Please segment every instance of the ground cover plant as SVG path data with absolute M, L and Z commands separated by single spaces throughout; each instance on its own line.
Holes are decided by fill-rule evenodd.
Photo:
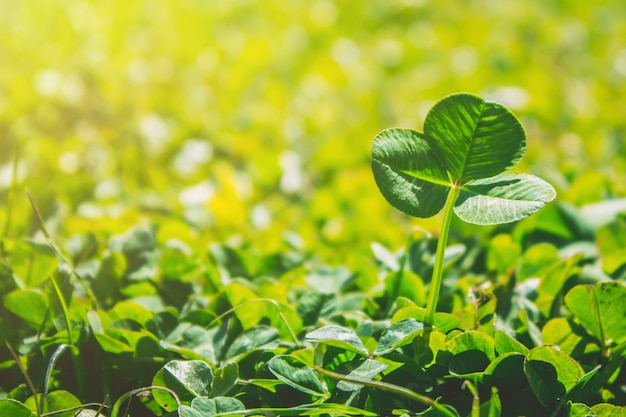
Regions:
M 624 414 L 626 349 L 625 258 L 620 244 L 626 231 L 624 217 L 617 211 L 595 230 L 588 219 L 608 211 L 605 205 L 591 206 L 585 216 L 555 204 L 537 215 L 533 224 L 497 231 L 486 244 L 470 240 L 446 247 L 452 212 L 467 221 L 483 225 L 514 222 L 537 211 L 556 196 L 553 187 L 533 175 L 503 172 L 521 160 L 526 144 L 522 125 L 505 107 L 469 94 L 455 94 L 440 100 L 426 117 L 424 133 L 406 129 L 388 129 L 377 135 L 372 146 L 372 170 L 382 194 L 401 211 L 426 218 L 444 210 L 441 234 L 412 236 L 404 250 L 396 253 L 374 244 L 369 268 L 377 270 L 373 281 L 348 270 L 321 265 L 294 248 L 265 257 L 225 244 L 211 246 L 206 254 L 197 253 L 180 236 L 184 230 L 179 223 L 135 227 L 104 240 L 94 232 L 78 235 L 59 248 L 48 232 L 34 197 L 28 194 L 43 239 L 4 239 L 3 302 L 0 329 L 6 347 L 3 351 L 0 414 L 15 416 L 107 416 L 149 415 L 172 416 L 318 415 L 547 416 L 612 416 Z M 557 244 L 561 225 L 577 224 L 574 242 Z
M 181 1 L 0 0 L 0 416 L 160 416 L 271 415 L 616 416 L 624 414 L 624 285 L 626 278 L 626 121 L 622 104 L 626 88 L 626 1 L 591 2 L 507 2 L 404 0 Z

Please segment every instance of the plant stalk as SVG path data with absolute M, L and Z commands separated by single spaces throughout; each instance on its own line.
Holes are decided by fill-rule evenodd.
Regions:
M 385 312 L 385 317 L 389 316 L 394 306 L 398 296 L 403 278 L 404 272 L 406 268 L 408 260 L 410 256 L 410 252 L 414 242 L 413 235 L 410 235 L 404 254 L 401 256 L 399 269 L 396 273 L 396 277 L 393 283 L 392 292 L 388 298 L 386 307 Z
M 74 338 L 72 331 L 72 325 L 69 313 L 69 309 L 60 287 L 56 281 L 53 275 L 50 275 L 50 279 L 53 286 L 62 309 L 65 322 L 68 341 L 68 345 L 74 348 L 70 352 L 77 384 L 79 398 L 84 401 L 86 397 L 85 392 L 86 383 L 85 376 L 84 365 L 78 352 L 79 348 L 76 344 Z M 48 385 L 44 386 L 44 395 L 47 395 Z M 56 358 L 51 360 L 52 367 L 56 361 Z
M 437 245 L 435 261 L 427 303 L 425 319 L 426 324 L 434 325 L 434 318 L 437 306 L 439 295 L 443 280 L 443 268 L 445 252 L 454 206 L 460 194 L 461 188 L 459 183 L 454 183 L 450 188 L 444 207 L 444 212 L 441 230 Z
M 9 238 L 12 214 L 13 200 L 17 184 L 17 170 L 19 158 L 19 142 L 17 138 L 15 140 L 15 150 L 12 163 L 11 176 L 11 182 L 7 194 L 5 218 L 4 226 L 0 243 L 0 256 L 4 259 L 7 255 L 5 246 L 5 240 Z
M 276 310 L 279 317 L 285 326 L 296 346 L 300 345 L 297 337 L 286 318 L 281 311 L 279 303 L 274 300 L 270 299 L 263 298 L 254 299 L 248 300 L 238 305 L 233 307 L 220 315 L 211 321 L 205 328 L 209 328 L 215 323 L 232 313 L 234 313 L 237 309 L 250 303 L 257 302 L 265 302 L 270 304 L 274 306 Z
M 395 394 L 421 403 L 430 407 L 446 417 L 455 417 L 457 413 L 455 413 L 444 405 L 429 397 L 422 395 L 404 387 L 390 383 L 357 377 L 353 377 L 333 372 L 316 365 L 313 369 L 333 379 L 354 383 L 366 386 Z

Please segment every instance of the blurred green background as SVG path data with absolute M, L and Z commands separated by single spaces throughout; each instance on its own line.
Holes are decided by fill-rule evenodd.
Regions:
M 577 206 L 625 194 L 626 71 L 626 3 L 622 0 L 591 2 L 569 1 L 335 0 L 186 0 L 168 1 L 146 0 L 0 0 L 0 197 L 2 230 L 14 237 L 34 234 L 38 228 L 24 190 L 29 189 L 54 235 L 70 235 L 96 231 L 111 235 L 140 222 L 167 220 L 173 234 L 186 232 L 203 244 L 209 241 L 243 242 L 262 251 L 280 250 L 288 241 L 299 240 L 305 249 L 339 261 L 351 250 L 366 250 L 373 240 L 395 248 L 403 245 L 412 226 L 436 230 L 438 219 L 410 219 L 392 209 L 377 191 L 369 166 L 370 141 L 381 129 L 397 126 L 421 129 L 426 112 L 438 100 L 451 92 L 468 91 L 505 104 L 519 116 L 527 132 L 528 154 L 518 169 L 539 175 L 556 185 L 559 201 Z M 17 155 L 17 178 L 11 193 L 12 164 Z

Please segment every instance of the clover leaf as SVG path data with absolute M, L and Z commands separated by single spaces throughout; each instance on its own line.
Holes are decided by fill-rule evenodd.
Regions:
M 467 93 L 456 93 L 443 98 L 429 112 L 425 120 L 423 133 L 409 129 L 395 128 L 384 130 L 375 137 L 372 146 L 372 168 L 375 180 L 383 196 L 397 209 L 414 217 L 432 217 L 444 208 L 444 212 L 424 321 L 432 326 L 443 277 L 443 261 L 453 211 L 464 221 L 481 225 L 509 223 L 531 215 L 556 197 L 556 193 L 552 186 L 540 178 L 528 174 L 507 172 L 523 157 L 526 146 L 525 132 L 518 119 L 504 106 Z
M 458 188 L 460 192 L 454 206 L 455 213 L 464 221 L 480 225 L 507 223 L 522 219 L 537 211 L 557 195 L 552 186 L 540 178 L 528 174 L 504 172 L 516 165 L 523 156 L 526 148 L 525 133 L 518 119 L 502 105 L 484 100 L 468 93 L 456 93 L 443 98 L 429 112 L 425 120 L 423 133 L 411 129 L 393 128 L 382 131 L 375 138 L 372 145 L 372 168 L 376 182 L 383 196 L 397 209 L 415 217 L 430 217 L 442 210 L 451 188 Z

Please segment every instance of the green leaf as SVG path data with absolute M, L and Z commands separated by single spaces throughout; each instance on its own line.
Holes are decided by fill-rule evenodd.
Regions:
M 141 305 L 131 301 L 120 301 L 114 305 L 109 314 L 112 320 L 123 320 L 130 319 L 144 325 L 154 317 L 153 313 Z
M 537 297 L 535 303 L 541 313 L 546 317 L 553 317 L 552 311 L 558 312 L 562 303 L 563 294 L 561 294 L 564 286 L 571 276 L 581 272 L 577 265 L 583 257 L 581 255 L 577 255 L 558 262 L 553 265 L 542 275 L 540 283 L 537 289 Z
M 387 364 L 370 359 L 367 359 L 347 375 L 349 377 L 354 377 L 362 379 L 371 379 L 389 367 Z M 337 385 L 337 388 L 343 391 L 356 391 L 362 388 L 364 385 L 344 381 L 340 381 Z
M 235 362 L 228 362 L 216 371 L 211 391 L 211 396 L 214 397 L 222 396 L 228 393 L 237 383 L 239 376 L 239 365 Z
M 604 271 L 608 274 L 615 274 L 626 262 L 626 216 L 621 215 L 599 229 L 596 234 L 596 241 L 602 260 L 602 266 Z
M 474 301 L 471 306 L 474 311 L 474 320 L 471 326 L 493 337 L 495 330 L 494 323 L 494 319 L 496 316 L 496 299 L 493 294 L 479 290 L 473 290 L 474 296 L 473 294 Z
M 467 222 L 480 225 L 489 225 L 513 222 L 524 218 L 538 211 L 547 203 L 555 199 L 556 193 L 551 185 L 536 176 L 520 173 L 504 173 L 494 177 L 477 180 L 463 187 L 454 209 L 458 217 Z
M 480 375 L 486 369 L 490 362 L 485 353 L 481 351 L 472 349 L 460 352 L 451 357 L 448 363 L 448 370 L 451 375 L 458 376 L 464 376 L 469 378 L 472 375 L 482 378 Z
M 211 399 L 204 397 L 197 398 L 192 401 L 191 406 L 193 410 L 200 412 L 203 417 L 212 417 L 221 413 L 227 413 L 229 412 L 245 410 L 245 405 L 240 401 L 235 398 L 229 397 L 221 397 L 219 396 Z
M 313 396 L 325 397 L 328 393 L 326 387 L 322 384 L 308 365 L 302 361 L 292 356 L 286 355 L 279 355 L 272 358 L 268 363 L 268 368 L 277 378 L 293 388 L 297 390 Z
M 409 270 L 405 270 L 400 273 L 397 271 L 390 272 L 384 280 L 385 290 L 385 296 L 388 297 L 388 303 L 392 303 L 398 299 L 398 297 L 403 297 L 418 305 L 426 303 L 426 293 L 423 279 L 416 274 Z
M 543 242 L 534 245 L 530 247 L 522 254 L 521 261 L 517 269 L 516 276 L 519 283 L 527 279 L 538 277 L 548 268 L 553 264 L 559 261 L 558 250 L 553 244 Z
M 452 187 L 461 187 L 461 192 L 454 206 L 455 213 L 464 221 L 481 225 L 508 223 L 524 218 L 537 211 L 557 195 L 552 187 L 540 178 L 526 174 L 502 173 L 515 165 L 524 155 L 526 144 L 524 130 L 515 116 L 500 104 L 489 102 L 471 94 L 461 93 L 448 96 L 439 101 L 429 112 L 424 123 L 424 133 L 408 129 L 387 129 L 377 135 L 372 144 L 372 169 L 377 186 L 389 203 L 400 211 L 416 217 L 430 217 L 438 213 L 444 206 Z
M 372 169 L 377 186 L 389 203 L 399 210 L 413 216 L 426 218 L 435 215 L 443 208 L 448 190 L 449 179 L 441 162 L 437 159 L 435 151 L 421 133 L 408 129 L 388 129 L 378 134 L 375 138 L 372 145 Z
M 406 344 L 410 344 L 417 332 L 418 332 L 424 329 L 424 324 L 414 319 L 410 318 L 391 324 L 383 333 L 380 338 L 377 346 L 373 353 L 374 355 L 379 356 L 386 354 Z
M 411 345 L 414 351 L 414 359 L 421 367 L 425 369 L 432 365 L 437 359 L 439 352 L 445 349 L 446 343 L 446 335 L 443 333 L 436 330 L 431 330 L 429 331 L 419 332 L 413 340 L 412 345 Z
M 170 412 L 163 415 L 163 417 L 204 417 L 204 415 L 190 407 L 186 405 L 181 405 L 176 411 Z
M 574 324 L 570 319 L 560 318 L 556 318 L 548 321 L 541 330 L 541 339 L 545 345 L 549 345 L 558 346 L 562 352 L 571 355 L 577 350 L 583 350 L 586 342 L 581 335 L 576 332 L 573 326 Z M 584 330 L 579 325 L 575 325 L 582 334 L 584 334 Z
M 557 370 L 554 364 L 543 361 L 532 360 L 525 362 L 524 369 L 530 386 L 539 401 L 547 407 L 554 406 L 559 399 L 565 395 L 566 389 L 562 383 L 558 379 Z
M 49 392 L 44 398 L 42 413 L 47 413 L 60 411 L 80 406 L 81 402 L 72 394 L 69 392 L 61 390 Z M 37 409 L 35 402 L 41 402 L 41 394 L 38 394 L 27 399 L 24 404 L 33 411 Z M 58 413 L 53 414 L 59 417 L 74 417 L 76 410 Z
M 620 198 L 616 199 L 612 198 L 607 198 L 604 200 L 589 204 L 587 204 L 580 209 L 580 214 L 589 225 L 591 227 L 595 230 L 597 230 L 602 227 L 615 220 L 626 211 L 626 198 Z
M 276 387 L 283 384 L 283 382 L 279 380 L 273 379 L 251 379 L 247 381 L 247 382 L 251 385 L 257 386 L 276 394 Z
M 502 392 L 518 392 L 522 390 L 526 382 L 524 371 L 524 364 L 525 356 L 517 352 L 509 352 L 500 355 L 488 365 L 484 372 L 484 383 L 495 386 Z
M 447 333 L 454 329 L 459 328 L 460 324 L 459 318 L 449 313 L 436 313 L 433 326 L 438 330 L 444 333 Z M 426 311 L 424 308 L 415 306 L 409 306 L 400 309 L 392 316 L 392 322 L 396 322 L 407 319 L 412 318 L 420 322 L 424 322 Z
M 102 413 L 95 410 L 89 409 L 82 409 L 73 417 L 103 417 Z
M 625 355 L 620 355 L 618 358 L 611 359 L 609 363 L 595 368 L 588 372 L 582 377 L 578 381 L 576 385 L 568 394 L 567 398 L 573 401 L 584 402 L 588 402 L 599 392 L 601 392 L 611 378 L 614 377 L 616 371 L 621 369 L 626 359 Z
M 58 265 L 58 259 L 52 248 L 46 243 L 40 243 L 29 241 L 15 241 L 9 256 L 9 262 L 14 276 L 17 280 L 22 288 L 34 288 L 39 286 L 48 280 L 49 276 L 55 271 Z
M 23 417 L 30 417 L 36 415 L 31 410 L 23 404 L 18 401 L 11 399 L 0 399 L 0 416 Z
M 258 326 L 244 332 L 235 339 L 225 354 L 226 358 L 230 358 L 265 347 L 266 348 L 274 347 L 278 344 L 279 336 L 278 330 L 265 326 Z
M 100 333 L 94 333 L 94 335 L 99 344 L 104 351 L 113 354 L 118 354 L 127 353 L 131 354 L 134 353 L 134 349 L 125 341 L 121 341 L 114 338 L 106 334 Z
M 449 371 L 452 375 L 467 375 L 476 373 L 480 373 L 486 369 L 489 364 L 495 357 L 494 339 L 481 331 L 470 330 L 459 334 L 448 341 L 443 350 L 450 353 L 437 358 L 437 362 L 444 366 L 447 366 Z
M 620 343 L 626 339 L 626 303 L 626 286 L 616 281 L 600 283 L 594 286 L 586 285 L 579 285 L 571 289 L 565 296 L 565 304 L 572 313 L 588 331 L 604 345 L 608 345 L 612 343 Z
M 306 416 L 335 415 L 350 415 L 366 417 L 375 417 L 379 414 L 347 405 L 328 403 L 314 403 L 288 408 L 261 408 L 244 410 L 218 414 L 214 417 L 239 416 L 276 415 L 277 416 Z
M 213 382 L 213 371 L 206 363 L 198 360 L 184 361 L 174 360 L 169 362 L 157 372 L 152 381 L 152 385 L 168 388 L 177 394 L 181 402 L 189 405 L 193 399 L 204 396 L 208 396 Z M 154 389 L 152 393 L 158 404 L 166 410 L 171 411 L 176 409 L 177 404 L 173 397 L 167 391 Z
M 309 326 L 314 325 L 318 322 L 319 318 L 329 311 L 332 311 L 333 305 L 336 301 L 336 294 L 330 294 L 314 291 L 306 291 L 297 301 L 297 312 L 300 317 L 302 317 L 303 324 Z
M 626 407 L 621 407 L 611 404 L 606 403 L 596 404 L 596 405 L 592 406 L 592 411 L 599 417 L 626 417 Z
M 494 271 L 500 275 L 506 275 L 513 268 L 517 265 L 521 252 L 520 244 L 514 240 L 510 234 L 499 234 L 491 239 L 488 247 L 486 263 L 487 267 L 490 271 Z
M 225 293 L 230 303 L 233 307 L 238 306 L 246 302 L 249 302 L 245 308 L 236 308 L 234 311 L 235 316 L 239 319 L 244 330 L 248 330 L 258 324 L 263 317 L 267 317 L 268 313 L 267 303 L 263 302 L 250 302 L 248 301 L 259 299 L 258 295 L 254 293 L 254 291 L 238 282 L 231 282 L 225 289 Z
M 569 417 L 596 417 L 597 415 L 593 410 L 584 404 L 580 403 L 572 403 L 569 412 Z
M 551 347 L 545 346 L 532 349 L 528 354 L 524 366 L 524 370 L 528 379 L 529 385 L 541 403 L 547 406 L 553 405 L 560 398 L 574 387 L 580 378 L 584 375 L 584 371 L 576 361 L 567 355 Z
M 38 330 L 46 327 L 45 324 L 51 324 L 50 319 L 49 302 L 46 296 L 35 290 L 28 289 L 24 290 L 16 290 L 11 292 L 4 297 L 4 305 L 7 309 L 30 325 L 33 329 Z
M 568 400 L 587 403 L 607 386 L 607 383 L 610 379 L 615 377 L 615 372 L 621 369 L 626 357 L 622 355 L 610 360 L 607 364 L 598 366 L 588 372 L 579 379 L 575 386 L 571 389 L 567 395 Z
M 476 96 L 465 93 L 457 93 L 445 97 L 433 106 L 427 115 L 424 124 L 424 134 L 436 143 L 439 156 L 454 181 L 460 180 L 464 183 L 472 180 L 494 176 L 514 166 L 524 155 L 526 143 L 524 131 L 519 121 L 508 109 L 497 103 L 487 102 Z
M 153 252 L 156 245 L 152 231 L 143 227 L 136 227 L 129 230 L 124 234 L 112 236 L 109 242 L 109 246 L 112 251 L 123 253 L 127 261 L 127 273 L 136 273 L 136 277 L 144 277 L 143 272 L 152 272 L 156 273 L 156 259 Z M 142 266 L 146 268 L 145 271 L 141 271 Z
M 455 355 L 470 350 L 476 350 L 482 352 L 491 362 L 495 357 L 495 346 L 494 339 L 485 333 L 478 331 L 470 330 L 456 336 L 446 343 L 446 349 Z
M 115 296 L 118 291 L 120 291 L 122 282 L 127 265 L 126 259 L 121 253 L 113 252 L 106 252 L 103 256 L 101 261 L 97 269 L 92 286 L 95 294 L 99 299 L 107 300 Z
M 189 359 L 195 359 L 206 360 L 213 364 L 217 364 L 222 358 L 225 349 L 224 345 L 226 341 L 230 326 L 230 320 L 224 320 L 221 325 L 207 330 L 199 326 L 192 326 L 185 329 L 181 335 L 182 339 L 175 344 L 164 341 L 160 342 L 161 346 L 171 351 L 179 353 Z
M 153 333 L 157 337 L 160 339 L 167 339 L 170 334 L 175 330 L 179 323 L 178 314 L 170 310 L 165 310 L 159 312 L 151 319 L 145 325 L 146 329 Z
M 369 353 L 357 335 L 353 331 L 340 326 L 330 325 L 318 329 L 306 335 L 304 340 L 314 343 L 321 343 L 337 347 L 365 355 L 369 355 Z

